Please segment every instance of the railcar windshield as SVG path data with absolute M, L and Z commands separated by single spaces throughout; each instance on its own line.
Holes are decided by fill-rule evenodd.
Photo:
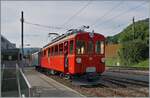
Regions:
M 96 44 L 95 48 L 95 52 L 98 54 L 104 54 L 104 41 L 97 41 Z
M 89 41 L 88 44 L 87 52 L 91 54 L 91 52 L 92 54 L 94 49 L 94 45 L 93 41 Z
M 76 53 L 79 54 L 85 54 L 85 50 L 86 46 L 85 48 L 86 44 L 85 46 L 85 41 L 79 40 L 77 40 L 76 43 Z

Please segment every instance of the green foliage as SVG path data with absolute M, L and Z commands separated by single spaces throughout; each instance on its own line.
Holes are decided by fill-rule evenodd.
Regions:
M 133 32 L 133 24 L 130 25 L 121 32 L 113 36 L 108 36 L 106 40 L 106 43 L 111 44 L 109 43 L 113 44 L 124 43 L 122 42 L 131 41 L 136 39 L 140 39 L 146 42 L 148 46 L 149 44 L 149 18 L 148 18 L 144 20 L 142 20 L 135 22 L 135 35 Z
M 121 62 L 124 65 L 129 65 L 136 64 L 149 57 L 149 18 L 148 18 L 144 20 L 142 20 L 135 22 L 135 26 L 134 24 L 135 29 L 133 31 L 133 24 L 131 24 L 123 30 L 123 31 L 116 35 L 107 37 L 107 38 L 106 42 L 110 44 L 110 43 L 115 44 L 119 44 L 117 43 L 121 44 L 122 47 L 120 49 L 118 54 Z
M 119 59 L 117 58 L 106 58 L 105 64 L 107 65 L 105 66 L 116 66 L 117 64 L 118 61 L 119 63 Z
M 132 65 L 132 67 L 140 67 L 149 68 L 149 59 L 147 59 L 145 60 L 140 62 L 140 63 Z
M 142 20 L 135 23 L 135 32 L 133 32 L 133 24 L 130 25 L 120 33 L 120 36 L 118 40 L 121 42 L 119 43 L 123 43 L 127 41 L 132 41 L 138 39 L 140 39 L 146 42 L 148 46 L 149 42 L 149 19 L 144 19 L 146 20 Z
M 135 40 L 133 41 L 122 43 L 122 47 L 120 48 L 119 55 L 121 62 L 123 65 L 129 65 L 133 64 L 138 63 L 143 60 L 144 60 L 149 57 L 149 47 L 145 44 L 148 44 L 140 40 Z
M 113 36 L 112 37 L 110 36 L 109 35 L 106 39 L 106 43 L 113 44 L 118 44 L 119 34 Z

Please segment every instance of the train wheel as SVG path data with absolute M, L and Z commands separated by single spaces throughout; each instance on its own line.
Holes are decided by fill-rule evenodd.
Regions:
M 45 71 L 46 75 L 50 75 L 50 73 L 48 69 L 46 69 L 46 73 Z
M 60 75 L 59 75 L 61 78 L 65 76 L 64 73 L 60 73 Z
M 52 75 L 55 75 L 57 73 L 53 70 L 50 71 Z
M 68 74 L 66 74 L 65 77 L 65 79 L 71 79 L 71 76 Z
M 47 75 L 51 75 L 50 71 L 48 69 L 46 73 Z

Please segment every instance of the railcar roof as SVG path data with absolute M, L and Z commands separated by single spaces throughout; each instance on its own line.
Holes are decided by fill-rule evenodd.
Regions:
M 84 31 L 80 32 L 72 33 L 63 34 L 59 36 L 54 39 L 49 43 L 47 45 L 43 46 L 42 50 L 46 48 L 50 45 L 52 45 L 63 41 L 70 38 L 74 38 L 76 35 L 86 33 L 90 33 L 85 31 L 83 32 Z M 98 34 L 102 36 L 104 35 L 97 33 L 96 33 L 94 34 Z
M 76 36 L 76 34 L 74 33 L 72 34 L 65 34 L 67 35 L 64 34 L 60 36 L 59 36 L 46 45 L 42 48 L 46 48 L 50 45 L 58 43 L 61 41 L 63 41 L 69 38 L 72 38 Z

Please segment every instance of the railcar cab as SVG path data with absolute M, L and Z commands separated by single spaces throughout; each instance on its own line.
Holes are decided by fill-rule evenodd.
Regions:
M 69 64 L 72 65 L 71 67 L 70 65 L 70 69 L 73 74 L 82 74 L 93 73 L 98 74 L 96 73 L 102 74 L 100 73 L 104 72 L 105 68 L 104 60 L 105 54 L 105 37 L 102 35 L 97 33 L 91 32 L 93 33 L 87 32 L 83 31 L 85 32 L 78 32 L 76 35 L 74 40 L 72 41 L 74 42 L 70 42 L 70 50 L 74 52 L 75 55 L 71 58 L 74 58 L 75 61 L 74 62 L 72 60 L 72 63 L 75 63 L 73 64 Z M 74 46 L 74 50 L 72 50 L 72 46 Z

